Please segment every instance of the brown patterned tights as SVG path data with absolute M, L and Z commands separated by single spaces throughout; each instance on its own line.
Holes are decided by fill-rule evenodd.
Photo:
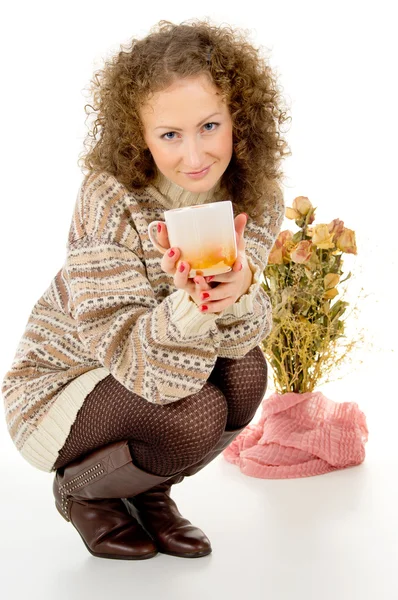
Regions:
M 86 398 L 53 467 L 58 468 L 99 447 L 121 440 L 129 440 L 129 446 L 134 463 L 145 471 L 162 476 L 172 475 L 201 460 L 215 445 L 225 429 L 230 430 L 244 426 L 250 422 L 263 398 L 267 387 L 267 364 L 261 349 L 258 345 L 242 359 L 234 360 L 219 357 L 206 383 L 200 391 L 181 400 L 164 405 L 155 405 L 128 390 L 111 375 L 100 381 Z

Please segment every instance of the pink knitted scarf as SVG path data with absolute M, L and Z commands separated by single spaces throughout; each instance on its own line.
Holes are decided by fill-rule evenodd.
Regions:
M 365 444 L 368 439 L 368 432 L 365 416 L 354 402 L 335 403 L 319 392 L 274 394 L 262 401 L 262 413 L 259 423 L 248 425 L 222 454 L 228 462 L 238 465 L 244 474 L 252 477 L 270 479 L 307 477 L 357 465 L 363 462 L 365 457 Z

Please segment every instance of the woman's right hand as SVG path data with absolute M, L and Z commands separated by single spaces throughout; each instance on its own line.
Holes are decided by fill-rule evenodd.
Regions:
M 206 304 L 206 300 L 201 298 L 202 293 L 207 290 L 212 288 L 203 277 L 193 278 L 187 278 L 191 267 L 188 262 L 182 261 L 177 265 L 181 254 L 180 249 L 176 247 L 170 248 L 166 224 L 162 224 L 161 231 L 157 233 L 157 238 L 158 242 L 165 250 L 161 263 L 162 270 L 168 274 L 173 275 L 174 279 L 174 284 L 177 289 L 184 289 L 191 297 L 194 302 L 200 307 Z

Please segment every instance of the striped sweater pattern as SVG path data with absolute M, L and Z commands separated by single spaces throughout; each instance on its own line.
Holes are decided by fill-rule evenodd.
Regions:
M 162 405 L 180 400 L 199 391 L 208 379 L 218 357 L 242 358 L 268 335 L 272 326 L 271 301 L 260 284 L 270 251 L 280 230 L 284 215 L 283 199 L 275 191 L 271 209 L 259 220 L 249 220 L 244 233 L 248 262 L 253 274 L 251 287 L 233 305 L 218 313 L 202 314 L 186 291 L 175 288 L 173 278 L 161 269 L 162 256 L 149 239 L 147 227 L 152 220 L 164 220 L 164 211 L 171 208 L 226 199 L 218 196 L 219 184 L 206 193 L 194 194 L 168 180 L 159 172 L 154 184 L 132 193 L 112 175 L 103 171 L 92 173 L 84 179 L 78 192 L 67 241 L 65 261 L 48 288 L 34 305 L 10 368 L 3 378 L 2 391 L 8 431 L 17 449 L 30 464 L 41 470 L 50 472 L 85 398 L 99 381 L 111 374 L 128 389 L 152 403 Z

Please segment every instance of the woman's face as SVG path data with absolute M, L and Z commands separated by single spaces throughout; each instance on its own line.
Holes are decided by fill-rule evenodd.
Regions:
M 196 192 L 206 192 L 214 186 L 226 170 L 231 159 L 233 150 L 232 120 L 227 106 L 223 102 L 214 85 L 204 76 L 179 80 L 163 91 L 155 94 L 140 110 L 140 115 L 144 128 L 144 139 L 159 170 L 170 180 L 189 191 Z M 187 173 L 199 171 L 210 166 L 208 172 L 197 179 L 189 177 Z

